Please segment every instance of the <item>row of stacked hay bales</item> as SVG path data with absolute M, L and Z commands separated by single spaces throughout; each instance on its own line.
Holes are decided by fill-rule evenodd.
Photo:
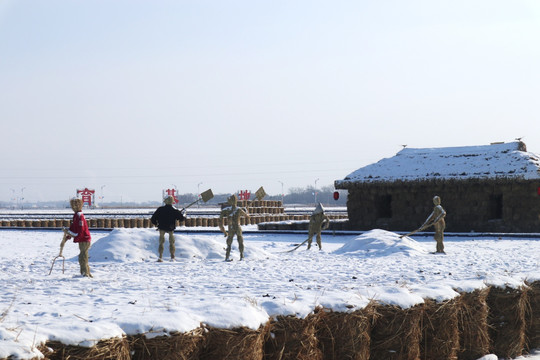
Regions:
M 348 312 L 336 312 L 319 307 L 311 314 L 303 319 L 292 316 L 277 316 L 256 330 L 246 328 L 222 329 L 202 325 L 198 328 L 186 333 L 172 333 L 167 336 L 147 337 L 143 334 L 129 336 L 122 339 L 113 339 L 101 342 L 93 348 L 81 348 L 50 342 L 41 347 L 47 359 L 134 359 L 138 360 L 155 359 L 196 359 L 200 360 L 219 359 L 272 360 L 299 359 L 311 360 L 328 359 L 335 360 L 348 359 L 365 360 L 370 359 L 399 360 L 442 359 L 451 360 L 455 359 L 474 360 L 492 352 L 502 358 L 514 358 L 540 347 L 540 282 L 536 281 L 518 289 L 491 287 L 464 294 L 451 300 L 440 302 L 428 300 L 421 304 L 408 309 L 371 302 L 365 309 Z
M 103 228 L 107 229 L 114 228 L 149 228 L 154 227 L 149 218 L 94 218 L 86 216 L 89 228 Z M 20 219 L 18 220 L 0 220 L 0 226 L 8 228 L 58 228 L 70 226 L 71 220 L 62 219 L 28 220 Z M 288 221 L 304 221 L 309 220 L 309 215 L 264 214 L 253 214 L 248 218 L 240 218 L 240 225 L 255 225 L 263 223 L 272 223 Z M 177 222 L 177 226 L 194 227 L 219 227 L 219 217 L 188 217 L 183 222 Z M 346 219 L 346 215 L 328 215 L 332 219 Z M 223 218 L 224 224 L 227 225 L 227 218 Z

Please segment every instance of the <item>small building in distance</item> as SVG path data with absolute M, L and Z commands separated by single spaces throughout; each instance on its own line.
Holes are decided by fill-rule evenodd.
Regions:
M 335 181 L 335 188 L 348 190 L 347 204 L 350 229 L 367 230 L 376 228 L 398 231 L 413 230 L 421 226 L 433 209 L 432 198 L 436 195 L 441 197 L 443 207 L 446 211 L 446 232 L 540 232 L 540 156 L 529 152 L 522 141 L 507 143 L 494 143 L 490 145 L 477 146 L 415 149 L 406 147 L 394 156 L 356 170 L 343 179 Z

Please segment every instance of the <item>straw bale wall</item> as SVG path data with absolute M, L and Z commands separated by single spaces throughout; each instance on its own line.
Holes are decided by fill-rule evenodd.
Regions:
M 406 309 L 395 306 L 372 302 L 363 309 L 347 312 L 336 312 L 323 308 L 317 308 L 304 319 L 293 316 L 275 316 L 257 330 L 245 328 L 223 329 L 203 325 L 187 333 L 171 333 L 166 336 L 148 337 L 142 334 L 100 341 L 96 346 L 89 348 L 67 345 L 54 341 L 50 341 L 38 347 L 47 359 L 147 360 L 154 359 L 170 360 L 174 359 L 195 360 L 225 359 L 270 360 L 324 359 L 333 360 L 425 360 L 474 360 L 491 353 L 503 358 L 513 358 L 521 356 L 538 347 L 540 282 L 536 281 L 518 289 L 490 287 L 465 293 L 451 300 L 440 302 L 428 299 L 422 304 Z
M 389 230 L 402 230 L 418 228 L 433 210 L 432 198 L 436 195 L 441 196 L 443 208 L 447 211 L 446 221 L 446 231 L 459 232 L 479 231 L 484 232 L 540 232 L 540 196 L 538 192 L 540 181 L 501 180 L 473 180 L 459 181 L 455 180 L 406 182 L 402 181 L 370 183 L 357 183 L 348 187 L 347 207 L 351 230 L 367 230 L 378 228 Z
M 240 225 L 259 225 L 260 230 L 290 229 L 307 230 L 310 215 L 263 214 L 251 214 L 249 219 L 241 218 Z M 95 218 L 88 216 L 86 218 L 90 228 L 106 229 L 117 228 L 153 228 L 149 218 Z M 71 220 L 49 219 L 42 220 L 4 220 L 0 221 L 0 227 L 11 228 L 53 228 L 70 227 Z M 177 221 L 177 226 L 182 227 L 219 227 L 219 217 L 215 216 L 213 217 L 188 217 L 182 222 Z M 329 215 L 330 220 L 346 220 L 348 215 Z M 227 218 L 224 218 L 224 224 L 227 225 Z M 339 229 L 336 224 L 331 228 Z M 300 222 L 298 224 L 290 222 Z

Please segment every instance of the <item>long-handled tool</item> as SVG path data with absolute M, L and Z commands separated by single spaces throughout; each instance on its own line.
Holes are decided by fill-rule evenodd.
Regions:
M 292 249 L 290 250 L 284 251 L 287 252 L 292 252 L 296 250 L 306 243 L 309 239 L 309 238 L 305 240 L 301 243 Z
M 420 231 L 422 231 L 429 227 L 433 225 L 433 223 L 432 223 L 425 225 L 407 234 L 401 235 L 398 237 L 401 238 L 412 235 Z
M 213 193 L 211 189 L 208 189 L 200 194 L 200 198 L 193 202 L 183 208 L 184 210 L 190 207 L 195 204 L 201 200 L 205 203 L 214 197 Z
M 49 275 L 51 274 L 56 260 L 60 257 L 63 259 L 62 264 L 62 273 L 64 273 L 65 269 L 65 258 L 62 253 L 63 253 L 63 249 L 69 235 L 68 234 L 66 230 L 64 228 L 64 235 L 60 245 L 60 250 L 59 255 L 54 258 L 50 269 Z

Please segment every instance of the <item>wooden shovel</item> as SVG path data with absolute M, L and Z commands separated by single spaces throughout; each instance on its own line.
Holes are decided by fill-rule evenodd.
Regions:
M 263 187 L 261 186 L 255 193 L 256 200 L 260 201 L 261 200 L 267 195 Z M 251 200 L 248 204 L 247 206 L 249 207 L 255 200 Z
M 208 189 L 200 194 L 200 198 L 183 208 L 184 210 L 190 207 L 195 204 L 201 200 L 205 203 L 214 197 L 213 193 L 211 189 Z

